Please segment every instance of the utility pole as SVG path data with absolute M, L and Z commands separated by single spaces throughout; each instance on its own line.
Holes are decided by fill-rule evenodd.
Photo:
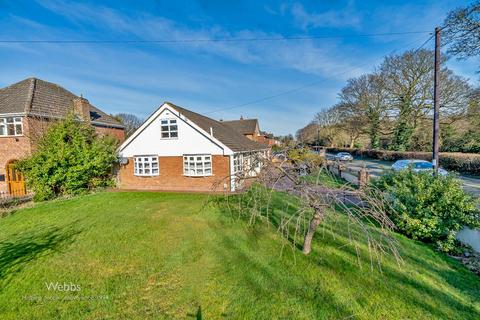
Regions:
M 440 93 L 439 87 L 440 75 L 440 28 L 436 26 L 435 31 L 435 48 L 434 71 L 434 99 L 433 138 L 433 151 L 432 162 L 436 176 L 438 174 L 439 162 L 439 115 Z

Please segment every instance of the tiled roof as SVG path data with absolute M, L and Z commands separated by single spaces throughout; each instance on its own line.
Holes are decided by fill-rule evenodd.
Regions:
M 0 89 L 0 114 L 16 113 L 23 114 L 56 118 L 64 118 L 73 108 L 73 100 L 79 97 L 58 85 L 35 78 L 29 78 L 4 88 Z M 94 106 L 90 104 L 90 114 L 92 123 L 110 126 L 123 127 L 123 125 L 115 119 Z
M 247 138 L 242 134 L 238 132 L 228 125 L 224 123 L 180 107 L 169 102 L 165 102 L 187 118 L 192 121 L 209 134 L 212 127 L 213 136 L 233 151 L 236 152 L 260 150 L 268 149 L 268 146 L 251 140 Z
M 235 130 L 242 134 L 246 135 L 247 134 L 253 134 L 255 133 L 258 126 L 258 120 L 256 119 L 239 119 L 241 120 L 225 121 L 221 121 L 231 127 Z

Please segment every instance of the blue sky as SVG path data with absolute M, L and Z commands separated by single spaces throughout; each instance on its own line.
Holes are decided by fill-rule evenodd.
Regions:
M 125 112 L 146 117 L 164 101 L 170 101 L 217 119 L 235 119 L 241 116 L 260 118 L 261 129 L 280 134 L 292 133 L 309 122 L 316 112 L 335 103 L 340 89 L 348 78 L 372 71 L 385 54 L 396 53 L 420 46 L 430 36 L 424 33 L 405 35 L 362 37 L 346 37 L 280 41 L 210 42 L 138 44 L 116 44 L 0 43 L 0 87 L 5 86 L 31 76 L 57 83 L 77 94 L 83 94 L 90 102 L 110 113 Z M 87 1 L 42 1 L 0 0 L 0 40 L 169 40 L 231 38 L 269 38 L 324 35 L 351 35 L 434 30 L 435 25 L 440 25 L 449 10 L 469 3 L 467 1 L 262 1 Z M 456 72 L 470 79 L 472 84 L 478 85 L 478 60 L 457 61 L 452 59 L 447 63 Z M 307 85 L 317 83 L 301 90 L 238 108 L 234 107 Z

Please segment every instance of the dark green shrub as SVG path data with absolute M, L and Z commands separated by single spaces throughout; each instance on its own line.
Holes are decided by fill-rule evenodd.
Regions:
M 35 200 L 46 200 L 62 195 L 71 195 L 78 194 L 86 190 L 113 185 L 112 170 L 117 160 L 116 155 L 116 149 L 117 141 L 110 137 L 98 137 L 92 127 L 76 120 L 72 117 L 67 118 L 52 125 L 40 140 L 33 154 L 28 158 L 21 160 L 16 164 L 17 168 L 25 174 L 27 185 L 35 192 Z
M 386 201 L 391 202 L 392 211 L 390 216 L 400 232 L 412 238 L 435 244 L 440 251 L 449 252 L 455 249 L 455 237 L 458 231 L 464 226 L 479 227 L 480 214 L 476 206 L 476 201 L 463 191 L 460 181 L 451 175 L 444 177 L 437 177 L 428 172 L 418 173 L 406 170 L 399 172 L 391 172 L 373 182 L 374 186 L 386 192 Z

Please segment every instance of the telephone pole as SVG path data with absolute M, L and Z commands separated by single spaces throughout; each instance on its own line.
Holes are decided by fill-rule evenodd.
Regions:
M 439 115 L 440 93 L 439 87 L 440 69 L 440 28 L 436 26 L 435 31 L 435 48 L 434 71 L 434 99 L 433 138 L 433 150 L 432 163 L 434 168 L 435 174 L 438 174 L 439 162 Z

